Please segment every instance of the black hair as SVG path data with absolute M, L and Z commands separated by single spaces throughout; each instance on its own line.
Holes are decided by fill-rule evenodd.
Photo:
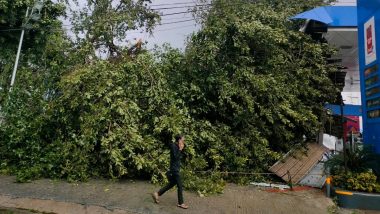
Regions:
M 175 142 L 178 143 L 180 139 L 181 140 L 183 137 L 183 135 L 182 134 L 179 134 L 175 136 Z

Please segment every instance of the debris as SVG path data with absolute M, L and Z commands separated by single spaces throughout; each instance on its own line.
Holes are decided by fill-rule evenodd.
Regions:
M 252 182 L 249 184 L 262 187 L 266 187 L 277 188 L 281 190 L 285 189 L 289 189 L 291 187 L 287 185 L 276 184 L 266 183 L 260 183 Z
M 306 149 L 303 148 L 299 149 L 294 149 L 284 156 L 284 158 L 279 161 L 272 166 L 269 171 L 274 173 L 285 181 L 293 184 L 297 184 L 305 177 L 310 174 L 313 168 L 322 160 L 324 156 L 329 150 L 325 147 L 323 145 L 319 145 L 314 143 L 309 143 Z

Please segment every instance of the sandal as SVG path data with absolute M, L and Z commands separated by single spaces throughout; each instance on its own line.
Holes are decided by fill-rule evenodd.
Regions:
M 158 193 L 156 192 L 152 194 L 152 197 L 155 203 L 158 204 L 159 202 L 158 197 L 159 199 Z
M 176 205 L 180 208 L 184 209 L 188 209 L 190 207 L 184 204 L 178 205 L 180 204 Z

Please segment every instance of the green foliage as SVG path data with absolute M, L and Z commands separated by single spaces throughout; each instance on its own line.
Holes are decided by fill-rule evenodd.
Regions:
M 48 64 L 56 62 L 52 58 L 58 54 L 50 55 L 52 52 L 56 51 L 58 47 L 49 47 L 49 43 L 53 43 L 60 46 L 61 42 L 57 42 L 57 39 L 62 40 L 63 36 L 61 25 L 61 21 L 57 18 L 64 13 L 65 8 L 63 4 L 55 3 L 52 1 L 44 1 L 44 5 L 40 13 L 40 19 L 34 20 L 29 17 L 25 18 L 27 7 L 29 7 L 29 15 L 35 1 L 27 0 L 18 0 L 14 1 L 0 1 L 0 42 L 2 45 L 0 51 L 0 107 L 7 96 L 6 94 L 9 89 L 9 85 L 14 64 L 22 28 L 26 28 L 18 67 L 20 70 L 24 69 L 32 73 L 45 72 L 50 65 Z M 49 71 L 45 75 L 53 76 Z M 67 50 L 64 47 L 61 51 Z
M 197 192 L 199 196 L 206 196 L 210 194 L 218 194 L 223 193 L 225 182 L 222 178 L 222 177 L 220 173 L 216 173 L 209 175 L 203 175 L 203 176 L 192 172 L 192 171 L 185 170 L 182 174 L 183 178 L 185 178 L 183 184 L 186 189 Z
M 112 177 L 119 177 L 125 175 L 148 174 L 155 174 L 165 169 L 157 163 L 165 164 L 166 160 L 159 156 L 164 152 L 165 143 L 171 141 L 171 137 L 166 139 L 161 133 L 165 130 L 171 133 L 178 133 L 183 131 L 188 122 L 186 115 L 186 109 L 181 108 L 180 100 L 173 99 L 174 93 L 167 88 L 164 76 L 159 66 L 149 54 L 142 54 L 132 61 L 127 60 L 116 64 L 105 61 L 101 61 L 91 66 L 82 66 L 63 76 L 60 89 L 63 95 L 53 105 L 54 117 L 59 124 L 56 133 L 61 133 L 59 137 L 63 137 L 65 144 L 73 144 L 81 148 L 82 156 L 88 157 L 89 170 L 93 171 L 98 169 L 102 175 L 107 174 Z
M 333 176 L 333 183 L 335 186 L 349 190 L 368 192 L 375 192 L 380 193 L 380 183 L 377 182 L 377 179 L 376 175 L 372 172 L 367 172 L 355 173 L 349 172 L 346 174 L 341 173 L 343 174 Z
M 0 148 L 0 155 L 2 158 L 1 168 L 11 167 L 11 172 L 24 171 L 25 175 L 21 176 L 20 180 L 27 180 L 31 178 L 40 177 L 39 168 L 42 167 L 38 164 L 45 162 L 40 158 L 40 154 L 44 152 L 46 146 L 43 142 L 43 128 L 46 118 L 43 109 L 48 104 L 40 98 L 44 93 L 37 87 L 33 88 L 16 88 L 9 94 L 9 98 L 3 107 L 2 110 L 5 120 L 1 122 L 0 137 L 1 141 Z M 20 70 L 22 71 L 19 79 L 22 84 L 28 85 L 32 82 L 37 81 L 38 77 L 34 79 L 27 70 Z
M 339 207 L 335 204 L 333 205 L 331 205 L 327 207 L 327 213 L 330 214 L 339 214 Z
M 71 11 L 73 15 L 72 19 L 75 25 L 74 29 L 77 35 L 77 39 L 82 47 L 88 52 L 85 53 L 95 56 L 94 49 L 111 58 L 116 57 L 120 57 L 125 46 L 120 44 L 131 42 L 127 38 L 127 34 L 132 30 L 145 30 L 148 32 L 152 32 L 152 30 L 159 20 L 159 14 L 154 10 L 147 7 L 148 3 L 151 3 L 151 0 L 125 0 L 121 1 L 109 0 L 99 0 L 95 1 L 91 0 L 81 1 L 76 0 L 72 1 L 64 0 L 70 3 L 76 2 L 78 10 L 73 10 Z
M 355 149 L 355 151 L 348 150 L 347 155 L 347 171 L 345 171 L 345 166 L 344 157 L 343 153 L 335 155 L 331 158 L 325 163 L 325 167 L 331 174 L 333 178 L 333 184 L 338 187 L 343 188 L 350 190 L 362 191 L 367 192 L 380 192 L 380 183 L 378 179 L 379 175 L 379 168 L 380 156 L 374 152 L 373 148 L 366 146 L 367 147 L 359 148 Z
M 155 12 L 144 6 L 145 1 L 121 1 L 118 8 L 114 7 L 113 1 L 102 0 L 97 2 L 87 1 L 87 10 L 74 16 L 78 32 L 86 32 L 85 36 L 73 42 L 68 40 L 59 30 L 46 36 L 43 43 L 36 48 L 35 56 L 25 55 L 25 59 L 42 59 L 23 64 L 20 68 L 16 86 L 11 94 L 3 90 L 2 112 L 4 119 L 0 124 L 0 154 L 2 158 L 0 170 L 17 175 L 19 182 L 41 177 L 65 178 L 70 181 L 87 179 L 94 176 L 114 178 L 132 177 L 147 178 L 154 182 L 164 181 L 169 162 L 169 152 L 166 144 L 172 142 L 175 134 L 182 133 L 186 136 L 185 158 L 183 166 L 184 186 L 201 194 L 222 192 L 225 182 L 246 183 L 249 177 L 236 174 L 225 176 L 220 172 L 265 172 L 285 152 L 296 145 L 304 145 L 304 136 L 313 137 L 320 124 L 318 117 L 323 103 L 330 101 L 335 97 L 336 90 L 327 75 L 334 69 L 326 65 L 326 57 L 333 52 L 327 45 L 318 43 L 298 31 L 296 26 L 287 18 L 305 7 L 293 1 L 285 8 L 280 1 L 265 1 L 255 4 L 244 4 L 241 0 L 231 6 L 224 1 L 214 1 L 210 11 L 204 16 L 202 29 L 190 38 L 185 53 L 166 47 L 160 50 L 140 52 L 131 56 L 125 47 L 115 45 L 114 41 L 124 37 L 126 30 L 145 26 L 149 32 L 159 18 Z M 104 48 L 109 55 L 100 59 L 94 53 Z M 207 175 L 198 171 L 208 171 Z
M 366 147 L 354 149 L 356 150 L 347 152 L 347 170 L 356 173 L 365 172 L 369 170 L 373 171 L 377 176 L 380 176 L 380 170 L 379 165 L 380 159 L 380 155 L 376 154 L 371 146 L 364 146 Z M 332 175 L 336 175 L 341 173 L 345 170 L 344 153 L 340 153 L 335 155 L 328 160 L 325 164 L 325 168 L 329 170 Z
M 287 19 L 292 15 L 287 9 L 273 8 L 270 3 L 250 4 L 238 0 L 232 4 L 227 1 L 214 1 L 214 5 L 204 20 L 204 27 L 197 33 L 192 36 L 186 50 L 185 68 L 181 77 L 174 75 L 176 79 L 181 80 L 180 90 L 191 108 L 192 116 L 199 120 L 207 120 L 215 127 L 220 127 L 229 133 L 229 139 L 222 142 L 230 142 L 234 145 L 240 145 L 244 151 L 252 151 L 259 150 L 258 154 L 264 154 L 265 160 L 269 157 L 278 157 L 274 154 L 263 152 L 265 148 L 269 151 L 285 151 L 297 144 L 302 144 L 304 135 L 308 137 L 312 136 L 320 125 L 318 118 L 324 102 L 333 101 L 337 91 L 328 77 L 329 72 L 336 70 L 326 64 L 326 57 L 334 51 L 326 45 L 315 42 L 303 33 L 290 29 L 295 29 L 294 24 Z M 256 161 L 255 165 L 262 166 L 261 158 L 255 155 L 251 156 L 243 156 Z

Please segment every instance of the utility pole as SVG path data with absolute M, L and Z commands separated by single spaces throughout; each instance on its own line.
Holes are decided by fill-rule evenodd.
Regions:
M 12 89 L 13 85 L 14 85 L 17 69 L 22 46 L 25 30 L 23 25 L 18 48 L 16 58 L 13 71 L 11 80 L 9 92 L 10 91 L 11 93 Z M 29 14 L 29 7 L 27 7 L 25 18 L 27 18 Z
M 25 28 L 26 28 L 28 23 L 30 19 L 37 20 L 39 20 L 40 16 L 40 12 L 43 6 L 43 1 L 45 0 L 36 0 L 35 4 L 32 9 L 30 15 L 29 12 L 29 8 L 28 6 L 26 12 L 25 16 L 26 22 L 22 25 L 22 29 L 20 39 L 16 56 L 16 58 L 13 71 L 12 74 L 11 80 L 10 87 L 9 91 L 11 92 L 15 81 L 17 69 L 21 52 L 22 45 L 25 32 Z M 35 9 L 36 10 L 38 10 L 38 14 L 34 14 Z

